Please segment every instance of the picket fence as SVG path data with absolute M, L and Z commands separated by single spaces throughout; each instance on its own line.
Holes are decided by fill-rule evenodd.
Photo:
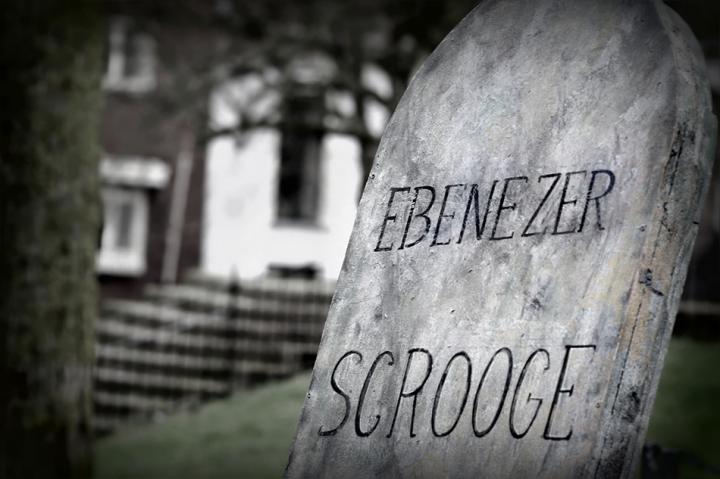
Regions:
M 287 377 L 300 371 L 312 368 L 335 283 L 313 280 L 266 279 L 230 283 L 196 279 L 187 284 L 150 286 L 142 300 L 105 300 L 96 327 L 96 366 L 94 372 L 94 428 L 97 435 L 106 435 L 122 425 L 144 421 L 230 394 L 234 389 L 249 387 L 264 381 Z

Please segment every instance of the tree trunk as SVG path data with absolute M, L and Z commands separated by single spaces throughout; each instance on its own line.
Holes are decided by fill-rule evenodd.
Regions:
M 98 136 L 102 35 L 96 1 L 14 0 L 3 2 L 0 33 L 0 285 L 0 478 L 88 477 L 91 472 L 90 383 L 93 358 L 93 323 L 96 313 L 95 254 L 99 227 Z

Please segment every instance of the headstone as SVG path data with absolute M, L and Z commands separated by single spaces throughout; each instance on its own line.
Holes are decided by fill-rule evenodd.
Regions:
M 417 72 L 386 129 L 364 194 L 324 333 L 287 470 L 287 477 L 483 477 L 500 478 L 629 477 L 640 451 L 697 227 L 698 210 L 708 182 L 715 126 L 699 48 L 684 23 L 658 0 L 489 0 L 478 6 L 453 30 Z

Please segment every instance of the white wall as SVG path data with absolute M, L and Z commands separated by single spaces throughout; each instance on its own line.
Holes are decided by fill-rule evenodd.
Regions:
M 231 137 L 221 137 L 212 141 L 207 148 L 205 197 L 201 268 L 202 272 L 211 275 L 225 275 L 236 274 L 241 278 L 255 278 L 267 272 L 269 265 L 298 266 L 312 264 L 318 267 L 323 278 L 336 279 L 340 271 L 346 246 L 353 225 L 361 183 L 360 148 L 355 138 L 342 135 L 326 135 L 322 147 L 319 220 L 315 227 L 278 224 L 276 220 L 276 195 L 280 140 L 278 133 L 272 129 L 262 129 L 243 135 L 241 144 Z M 251 80 L 242 84 L 238 84 L 218 90 L 211 98 L 210 119 L 214 126 L 232 125 L 236 120 L 233 105 L 240 103 L 256 86 Z

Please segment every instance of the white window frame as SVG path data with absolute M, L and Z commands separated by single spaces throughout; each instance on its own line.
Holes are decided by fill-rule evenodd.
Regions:
M 140 189 L 130 189 L 111 186 L 105 186 L 102 190 L 104 213 L 103 229 L 100 249 L 97 258 L 97 269 L 99 273 L 120 276 L 139 276 L 144 274 L 146 270 L 146 253 L 148 234 L 148 216 L 149 208 L 147 191 Z M 120 222 L 119 213 L 119 204 L 131 204 L 131 212 L 128 248 L 116 248 L 119 233 L 118 228 Z
M 133 93 L 145 93 L 154 89 L 156 85 L 156 47 L 154 39 L 148 34 L 132 30 L 132 22 L 127 17 L 114 17 L 109 24 L 109 33 L 107 66 L 103 79 L 103 89 L 110 91 Z M 136 42 L 138 61 L 138 71 L 131 75 L 127 75 L 126 68 L 127 60 L 126 47 L 128 41 Z
M 170 167 L 159 158 L 134 156 L 116 156 L 105 154 L 101 160 L 99 169 L 103 184 L 102 191 L 104 215 L 101 245 L 97 256 L 96 265 L 98 273 L 117 276 L 142 276 L 147 270 L 146 255 L 149 232 L 150 191 L 165 188 L 171 175 Z M 132 211 L 129 244 L 128 248 L 117 248 L 117 238 L 120 219 L 117 205 L 124 202 L 131 205 Z

